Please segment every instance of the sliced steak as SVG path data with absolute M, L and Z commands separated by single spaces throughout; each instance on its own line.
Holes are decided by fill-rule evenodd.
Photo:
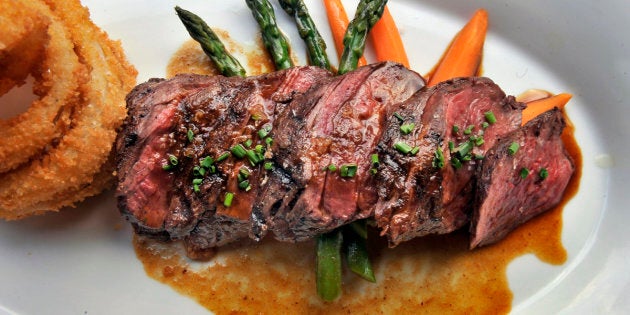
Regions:
M 278 116 L 274 126 L 274 144 L 272 148 L 276 167 L 262 188 L 260 203 L 255 207 L 253 234 L 254 238 L 261 238 L 267 229 L 272 229 L 277 239 L 285 241 L 298 241 L 308 239 L 354 220 L 370 216 L 371 212 L 357 211 L 357 200 L 362 183 L 369 177 L 370 157 L 380 137 L 387 108 L 405 100 L 424 86 L 424 80 L 416 73 L 394 63 L 379 63 L 363 67 L 315 87 L 292 101 Z M 349 165 L 356 170 L 353 177 L 341 177 L 341 169 Z M 328 170 L 329 165 L 336 165 L 337 171 Z
M 389 240 L 391 246 L 413 238 L 435 233 L 439 234 L 448 233 L 460 228 L 469 222 L 470 205 L 472 201 L 475 169 L 479 158 L 502 136 L 520 127 L 521 111 L 524 106 L 505 94 L 500 88 L 489 79 L 476 77 L 455 79 L 441 83 L 416 95 L 399 109 L 404 121 L 390 117 L 386 133 L 378 147 L 384 160 L 375 180 L 383 183 L 394 183 L 395 188 L 383 184 L 378 190 L 379 201 L 374 211 L 377 223 Z M 419 150 L 416 154 L 404 154 L 393 147 L 399 141 Z M 415 130 L 409 135 L 401 135 L 400 126 L 411 122 L 415 123 Z M 491 111 L 496 121 L 489 123 L 485 115 Z M 438 154 L 444 157 L 437 159 Z
M 561 200 L 575 167 L 572 159 L 565 150 L 561 137 L 565 124 L 561 110 L 554 109 L 539 116 L 508 136 L 502 139 L 489 151 L 480 167 L 480 173 L 476 186 L 475 207 L 471 227 L 471 248 L 491 244 L 503 238 L 513 229 L 537 215 L 556 206 Z M 513 154 L 515 148 L 519 149 Z
M 139 86 L 130 93 L 127 100 L 129 116 L 117 141 L 119 182 L 116 192 L 121 212 L 133 223 L 138 232 L 159 235 L 169 238 L 181 238 L 190 234 L 195 235 L 204 230 L 203 225 L 194 230 L 200 220 L 215 222 L 216 205 L 229 183 L 233 169 L 243 162 L 230 159 L 212 166 L 215 171 L 204 170 L 204 176 L 199 176 L 198 168 L 206 158 L 216 159 L 234 144 L 247 138 L 252 138 L 258 125 L 269 122 L 274 116 L 276 102 L 288 102 L 294 95 L 302 92 L 319 79 L 330 76 L 329 72 L 313 67 L 302 67 L 251 78 L 234 78 L 182 75 L 170 80 L 152 80 Z M 243 234 L 226 224 L 224 231 L 220 223 L 218 228 L 212 230 L 215 236 L 205 235 L 209 242 L 227 242 L 228 238 L 221 235 Z M 230 209 L 230 214 L 240 218 L 249 217 L 239 213 L 244 206 Z M 178 163 L 170 161 L 172 156 Z M 249 119 L 255 114 L 257 119 Z

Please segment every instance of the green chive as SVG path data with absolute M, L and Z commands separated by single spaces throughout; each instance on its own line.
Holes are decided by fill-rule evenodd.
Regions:
M 270 137 L 268 137 L 265 139 L 265 143 L 269 146 L 271 146 L 273 142 L 273 139 Z
M 233 153 L 237 158 L 241 158 L 245 157 L 246 153 L 246 151 L 244 147 L 240 144 L 236 145 L 231 148 L 232 155 Z
M 474 157 L 476 160 L 483 160 L 484 158 L 484 156 L 480 154 L 475 154 Z
M 485 121 L 483 121 L 481 127 L 482 125 L 482 129 L 485 129 L 489 127 L 489 123 Z
M 225 160 L 226 159 L 230 156 L 230 152 L 225 152 L 219 156 L 216 161 L 216 162 L 220 162 Z
M 545 168 L 541 168 L 540 172 L 539 173 L 540 178 L 543 180 L 547 178 L 548 178 L 549 174 L 547 169 Z
M 251 187 L 249 182 L 248 180 L 244 180 L 239 183 L 238 186 L 240 189 L 248 191 Z
M 398 113 L 396 112 L 392 115 L 394 116 L 399 120 L 401 121 L 399 122 L 403 122 L 404 120 L 404 118 Z
M 523 180 L 524 179 L 529 175 L 529 170 L 526 168 L 522 168 L 520 171 L 520 176 Z
M 225 207 L 230 207 L 232 203 L 234 196 L 234 194 L 230 192 L 226 192 L 223 203 Z
M 456 157 L 452 157 L 451 160 L 451 164 L 457 169 L 459 169 L 463 166 L 460 160 Z
M 273 168 L 273 163 L 271 162 L 265 162 L 264 165 L 264 169 L 267 170 L 272 170 Z
M 270 125 L 266 125 L 262 127 L 258 132 L 259 137 L 262 139 L 266 138 L 269 134 L 271 130 L 272 127 Z
M 252 139 L 249 139 L 244 142 L 246 143 L 244 143 L 247 148 L 251 147 L 252 143 L 253 143 Z
M 163 170 L 168 171 L 173 169 L 173 166 L 170 164 L 163 164 L 162 167 Z
M 454 146 L 454 142 L 450 141 L 448 143 L 449 152 L 450 151 L 452 152 L 453 151 L 455 147 Z
M 205 168 L 207 169 L 214 164 L 214 160 L 209 156 L 207 156 L 201 160 L 200 165 Z
M 192 183 L 196 185 L 198 185 L 202 183 L 203 181 L 204 180 L 200 178 L 196 178 L 192 180 Z
M 473 148 L 473 143 L 470 141 L 466 141 L 453 150 L 453 154 L 457 155 L 460 159 L 468 155 Z
M 457 134 L 459 131 L 459 127 L 457 125 L 453 125 L 452 129 L 452 133 L 455 134 Z
M 378 167 L 380 164 L 379 158 L 378 154 L 372 154 L 371 157 L 371 163 L 373 167 Z
M 483 137 L 480 136 L 475 138 L 475 144 L 476 146 L 480 146 L 484 144 L 485 143 L 485 139 L 484 141 Z
M 171 154 L 168 154 L 168 158 L 169 162 L 171 165 L 176 166 L 178 163 L 178 158 L 175 156 Z
M 343 177 L 354 177 L 356 174 L 358 168 L 356 164 L 352 163 L 350 164 L 345 164 L 340 167 L 340 176 Z
M 414 129 L 415 128 L 415 124 L 413 123 L 407 123 L 409 124 L 404 124 L 400 126 L 400 130 L 403 134 L 407 135 L 411 133 Z
M 519 145 L 517 142 L 512 142 L 508 148 L 508 154 L 510 155 L 514 155 L 518 151 L 520 146 Z
M 336 165 L 332 164 L 331 164 L 327 167 L 329 171 L 334 172 L 338 169 L 337 168 Z
M 444 157 L 442 149 L 439 147 L 438 147 L 434 154 L 434 159 L 432 163 L 432 166 L 440 169 L 444 167 Z
M 261 155 L 252 150 L 246 150 L 245 154 L 252 165 L 253 166 L 254 166 L 264 160 L 264 157 Z
M 400 152 L 404 154 L 407 154 L 411 152 L 413 148 L 406 143 L 404 142 L 397 142 L 394 144 L 394 148 Z
M 239 170 L 239 175 L 242 175 L 245 179 L 249 177 L 250 173 L 250 171 L 246 168 L 245 167 L 241 167 Z
M 189 142 L 193 142 L 194 138 L 194 134 L 192 130 L 193 129 L 188 129 L 187 132 L 187 137 L 189 141 Z
M 255 152 L 260 154 L 264 153 L 264 146 L 260 144 L 259 144 L 255 146 L 254 150 Z
M 490 124 L 492 124 L 496 123 L 496 118 L 492 111 L 487 111 L 489 112 L 485 112 L 484 114 L 486 121 Z
M 205 174 L 206 173 L 206 169 L 199 166 L 194 166 L 193 169 L 193 175 L 196 177 L 203 177 Z
M 416 147 L 413 148 L 410 152 L 410 154 L 415 156 L 418 152 L 419 152 L 420 148 L 416 146 Z
M 215 165 L 211 165 L 208 169 L 211 174 L 217 173 L 216 172 L 216 167 Z
M 200 190 L 200 189 L 199 185 L 195 184 L 193 184 L 193 188 L 194 192 L 199 192 Z
M 471 134 L 474 127 L 474 125 L 469 125 L 464 131 L 463 133 L 466 135 L 470 135 Z
M 370 170 L 370 174 L 375 175 L 379 172 L 378 171 L 376 168 L 371 168 Z

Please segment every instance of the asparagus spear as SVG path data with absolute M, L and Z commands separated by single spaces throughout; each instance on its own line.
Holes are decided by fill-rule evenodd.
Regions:
M 341 255 L 342 235 L 340 229 L 324 234 L 318 236 L 317 241 L 317 260 L 316 264 L 317 268 L 316 279 L 318 295 L 325 301 L 332 301 L 338 298 L 341 293 Z
M 372 282 L 376 282 L 373 270 L 368 256 L 367 247 L 367 224 L 365 220 L 359 220 L 361 221 L 356 221 L 345 227 L 343 231 L 344 248 L 349 269 L 364 279 Z
M 275 14 L 273 8 L 268 0 L 246 0 L 247 5 L 250 9 L 261 29 L 262 37 L 264 45 L 274 61 L 277 70 L 286 69 L 292 67 L 293 64 L 290 58 L 289 45 L 286 39 L 279 29 L 276 23 Z
M 318 31 L 315 24 L 310 16 L 306 6 L 302 0 L 279 0 L 279 3 L 286 13 L 294 17 L 301 38 L 305 41 L 307 48 L 309 64 L 330 70 L 330 65 L 326 51 L 326 44 Z
M 247 74 L 244 69 L 238 61 L 233 56 L 228 53 L 220 40 L 208 25 L 198 16 L 191 12 L 176 6 L 175 9 L 178 16 L 186 28 L 191 37 L 199 43 L 206 54 L 214 63 L 222 74 L 226 76 L 239 76 L 243 77 Z
M 354 19 L 349 24 L 343 41 L 344 45 L 344 50 L 340 62 L 338 73 L 342 74 L 355 69 L 359 59 L 362 55 L 365 47 L 365 42 L 369 31 L 380 18 L 382 16 L 387 0 L 361 0 L 357 7 Z

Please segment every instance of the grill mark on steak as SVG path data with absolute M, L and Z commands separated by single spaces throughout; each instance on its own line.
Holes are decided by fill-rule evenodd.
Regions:
M 513 229 L 537 215 L 554 207 L 560 202 L 575 168 L 573 160 L 564 147 L 561 137 L 565 124 L 562 112 L 556 108 L 542 114 L 505 138 L 500 140 L 494 148 L 490 150 L 479 168 L 479 178 L 476 185 L 475 207 L 471 225 L 471 248 L 492 244 L 503 238 Z M 514 155 L 508 154 L 508 147 L 514 142 L 520 144 L 520 148 Z M 530 172 L 524 179 L 519 175 L 522 168 L 528 168 Z M 539 172 L 544 167 L 548 172 L 548 178 L 542 179 Z

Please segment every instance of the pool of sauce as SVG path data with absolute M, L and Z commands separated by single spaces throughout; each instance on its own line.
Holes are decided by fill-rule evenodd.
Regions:
M 134 248 L 148 275 L 154 279 L 193 299 L 206 308 L 218 314 L 261 313 L 288 314 L 409 313 L 417 314 L 454 313 L 501 314 L 510 312 L 513 297 L 506 274 L 507 265 L 517 257 L 527 254 L 534 254 L 543 262 L 559 266 L 567 260 L 567 253 L 561 242 L 563 205 L 577 192 L 581 175 L 582 156 L 573 134 L 573 128 L 570 123 L 563 135 L 565 146 L 576 162 L 576 171 L 559 206 L 535 218 L 518 228 L 497 244 L 468 251 L 468 235 L 464 232 L 420 238 L 404 243 L 393 249 L 387 248 L 386 242 L 373 233 L 377 245 L 370 249 L 378 283 L 369 283 L 344 270 L 342 298 L 334 302 L 324 302 L 316 295 L 314 242 L 291 244 L 268 240 L 257 243 L 238 244 L 220 248 L 209 262 L 196 262 L 188 259 L 180 243 L 162 243 L 138 236 L 134 236 Z M 186 42 L 174 56 L 168 66 L 168 77 L 180 72 L 217 73 L 195 42 Z M 250 76 L 273 69 L 259 41 L 253 49 L 245 49 L 231 42 L 226 32 L 219 32 L 231 49 L 236 49 L 246 56 Z

